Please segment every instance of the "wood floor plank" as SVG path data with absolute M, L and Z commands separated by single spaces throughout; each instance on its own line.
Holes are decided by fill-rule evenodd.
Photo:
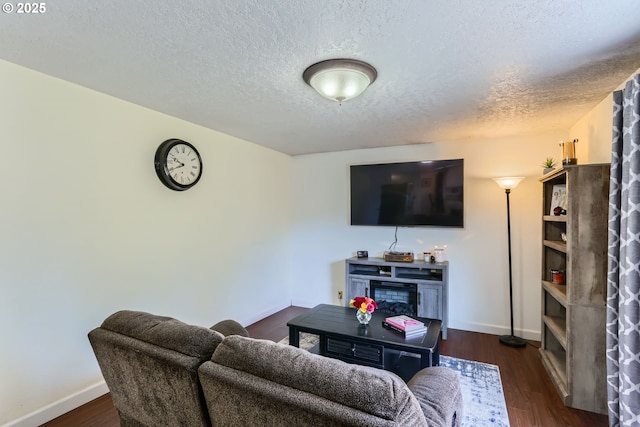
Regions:
M 534 426 L 549 427 L 582 427 L 608 426 L 607 416 L 565 407 L 559 397 L 540 360 L 538 349 L 539 343 L 531 340 L 525 348 L 516 349 L 500 344 L 497 336 L 479 333 L 449 329 L 447 340 L 441 341 L 441 354 L 471 360 L 493 364 L 499 366 L 511 427 L 530 427 Z M 118 416 L 109 394 L 107 394 L 43 425 L 47 427 L 119 427 Z M 247 327 L 251 337 L 278 341 L 288 335 L 287 321 L 297 316 L 308 309 L 298 307 L 290 307 Z
M 106 394 L 82 406 L 43 425 L 49 427 L 119 427 L 120 425 L 117 411 L 114 406 L 110 394 Z

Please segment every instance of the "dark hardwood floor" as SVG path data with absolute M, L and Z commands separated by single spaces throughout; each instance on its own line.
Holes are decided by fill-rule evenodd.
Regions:
M 608 421 L 606 416 L 568 408 L 563 405 L 540 360 L 538 349 L 539 343 L 531 341 L 527 347 L 518 349 L 505 346 L 499 343 L 497 336 L 485 334 L 448 329 L 448 340 L 441 342 L 441 354 L 471 360 L 499 365 L 511 427 L 528 427 L 535 426 L 552 427 L 556 426 L 587 427 L 608 426 Z M 120 423 L 109 393 L 45 424 L 46 427 L 74 426 L 101 427 L 118 427 Z M 308 309 L 298 307 L 290 307 L 247 327 L 252 337 L 278 341 L 288 335 L 287 321 Z

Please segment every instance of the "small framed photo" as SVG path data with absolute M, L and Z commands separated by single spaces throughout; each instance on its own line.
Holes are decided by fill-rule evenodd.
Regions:
M 555 215 L 553 210 L 559 207 L 566 211 L 567 207 L 566 194 L 566 184 L 557 184 L 553 186 L 549 215 Z

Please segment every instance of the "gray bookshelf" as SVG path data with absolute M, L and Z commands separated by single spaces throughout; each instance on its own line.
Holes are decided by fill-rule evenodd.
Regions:
M 545 175 L 540 179 L 543 188 L 541 293 L 542 297 L 541 348 L 541 360 L 565 405 L 571 407 L 603 414 L 607 412 L 605 347 L 608 201 L 610 165 L 606 164 L 569 165 Z M 554 190 L 563 185 L 566 192 L 565 201 L 566 215 L 554 215 L 553 211 Z M 564 284 L 552 279 L 551 270 L 564 271 Z M 566 241 L 562 239 L 563 232 L 566 236 Z
M 381 258 L 372 257 L 368 258 L 353 258 L 346 259 L 346 306 L 355 296 L 372 296 L 372 287 L 376 283 L 382 283 L 382 288 L 387 284 L 391 287 L 395 285 L 407 285 L 406 289 L 416 289 L 416 316 L 442 320 L 442 338 L 447 339 L 448 315 L 448 262 L 430 263 L 420 260 L 415 260 L 411 262 L 389 262 Z

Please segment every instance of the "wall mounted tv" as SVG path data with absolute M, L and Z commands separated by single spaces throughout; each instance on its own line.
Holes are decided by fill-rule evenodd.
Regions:
M 463 227 L 463 200 L 464 164 L 463 159 L 454 159 L 381 164 L 351 165 L 350 173 L 351 225 L 386 226 L 414 226 Z

